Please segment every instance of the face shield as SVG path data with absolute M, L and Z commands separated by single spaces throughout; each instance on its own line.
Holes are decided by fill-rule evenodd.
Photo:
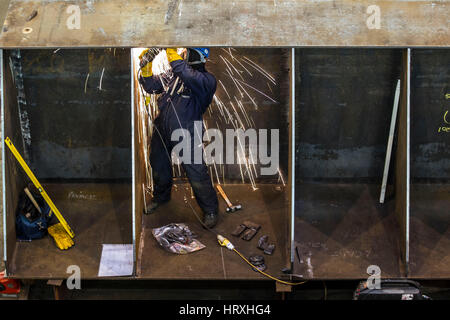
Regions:
M 203 54 L 202 54 L 198 51 L 194 49 L 188 48 L 179 48 L 178 47 L 177 52 L 189 65 L 194 65 L 204 63 L 206 63 L 206 60 Z

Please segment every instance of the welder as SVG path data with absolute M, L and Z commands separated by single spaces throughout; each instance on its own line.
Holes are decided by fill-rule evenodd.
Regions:
M 179 55 L 176 48 L 166 48 L 166 54 L 174 76 L 169 81 L 168 85 L 163 85 L 159 76 L 152 74 L 152 62 L 159 51 L 153 49 L 145 50 L 140 56 L 141 75 L 139 81 L 147 93 L 154 94 L 159 94 L 158 101 L 159 114 L 154 121 L 154 126 L 151 144 L 150 163 L 152 168 L 154 187 L 152 200 L 145 211 L 146 214 L 151 214 L 162 204 L 170 201 L 172 184 L 172 149 L 178 142 L 171 139 L 173 131 L 180 128 L 186 129 L 190 133 L 191 161 L 183 161 L 181 164 L 185 171 L 191 185 L 198 204 L 203 212 L 203 225 L 211 229 L 218 223 L 218 200 L 203 157 L 199 163 L 194 162 L 194 155 L 200 151 L 194 149 L 204 147 L 194 143 L 195 134 L 199 134 L 203 137 L 203 126 L 199 128 L 194 126 L 194 122 L 202 121 L 204 113 L 211 103 L 217 84 L 215 77 L 205 69 L 206 60 L 209 56 L 209 48 L 186 48 Z M 202 149 L 199 153 L 203 155 Z

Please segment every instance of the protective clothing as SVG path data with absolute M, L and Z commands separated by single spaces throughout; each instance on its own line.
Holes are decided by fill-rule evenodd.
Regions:
M 217 223 L 218 221 L 218 215 L 216 214 L 210 213 L 206 213 L 208 214 L 204 214 L 203 221 L 204 226 L 202 227 L 206 228 L 205 227 L 209 229 L 213 228 Z
M 189 65 L 192 65 L 206 63 L 206 58 L 210 57 L 209 56 L 209 49 L 207 48 L 188 48 L 187 51 L 187 56 L 186 60 Z M 170 63 L 171 62 L 177 60 L 182 60 L 183 58 L 178 54 L 176 49 L 171 48 L 167 48 L 166 50 L 168 59 Z M 191 61 L 192 50 L 198 53 L 199 60 Z
M 178 54 L 176 49 L 172 48 L 167 48 L 166 51 L 167 56 L 169 63 L 173 61 L 179 60 L 183 60 L 181 56 Z
M 196 47 L 198 48 L 192 48 L 202 54 L 205 58 L 208 58 L 209 56 L 209 48 L 202 48 Z
M 202 62 L 203 62 L 207 61 L 205 59 L 209 57 L 209 48 L 193 48 L 193 50 L 195 50 L 200 53 L 200 54 L 202 58 Z
M 48 230 L 49 235 L 53 237 L 56 245 L 59 249 L 63 250 L 67 250 L 68 249 L 74 245 L 74 243 L 72 239 L 61 224 L 59 223 L 49 227 Z
M 152 62 L 150 62 L 145 65 L 145 66 L 141 68 L 141 72 L 143 77 L 151 77 L 152 75 Z
M 139 80 L 146 92 L 151 93 L 161 94 L 158 99 L 159 115 L 154 122 L 154 130 L 151 143 L 150 162 L 152 168 L 154 183 L 154 201 L 160 203 L 170 200 L 172 183 L 171 153 L 173 148 L 180 141 L 171 141 L 172 132 L 179 128 L 187 129 L 190 134 L 191 159 L 190 163 L 181 162 L 190 182 L 197 201 L 206 216 L 217 215 L 218 207 L 217 195 L 213 187 L 204 159 L 198 165 L 194 161 L 194 155 L 199 153 L 203 155 L 202 146 L 194 143 L 195 134 L 203 138 L 203 126 L 194 129 L 194 121 L 202 121 L 203 114 L 207 109 L 212 100 L 217 84 L 215 77 L 205 70 L 204 65 L 197 65 L 195 69 L 190 66 L 177 54 L 175 49 L 168 48 L 166 52 L 174 75 L 169 84 L 167 92 L 165 92 L 158 76 L 148 77 L 140 77 Z
M 155 212 L 158 207 L 163 203 L 159 202 L 152 201 L 151 203 L 145 205 L 147 206 L 144 209 L 144 214 L 149 215 Z
M 187 56 L 186 60 L 189 65 L 193 65 L 202 64 L 206 63 L 206 59 L 209 55 L 209 49 L 207 48 L 189 48 L 191 49 L 187 49 Z
M 152 62 L 157 54 L 158 54 L 160 50 L 159 49 L 155 49 L 151 48 L 153 49 L 147 49 L 143 50 L 139 57 L 140 61 L 140 66 L 143 78 L 144 77 L 148 77 L 152 76 Z

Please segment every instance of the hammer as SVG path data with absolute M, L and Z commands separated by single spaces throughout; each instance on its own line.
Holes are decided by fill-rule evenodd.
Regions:
M 232 205 L 231 201 L 229 199 L 220 185 L 217 185 L 217 188 L 219 192 L 227 204 L 226 212 L 234 212 L 241 209 L 242 207 L 240 204 L 236 205 Z

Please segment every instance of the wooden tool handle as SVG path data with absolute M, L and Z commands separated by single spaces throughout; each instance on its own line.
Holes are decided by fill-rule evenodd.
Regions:
M 217 188 L 219 192 L 226 202 L 229 207 L 232 207 L 232 204 L 226 195 L 224 191 L 220 185 L 217 185 Z
M 41 208 L 40 208 L 35 199 L 31 193 L 28 188 L 25 188 L 24 190 L 27 195 L 33 204 L 39 212 L 40 213 L 42 214 Z

